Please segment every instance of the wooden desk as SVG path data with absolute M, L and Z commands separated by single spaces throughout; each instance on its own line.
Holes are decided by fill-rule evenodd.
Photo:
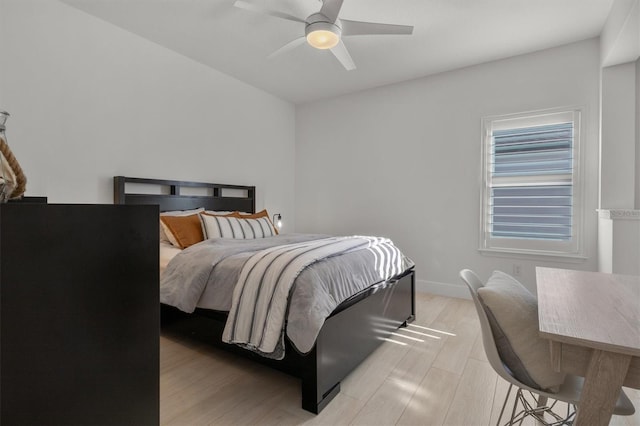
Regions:
M 640 277 L 539 267 L 536 271 L 540 336 L 550 340 L 552 363 L 557 370 L 584 376 L 585 382 L 580 404 L 574 425 L 608 425 L 622 384 L 640 389 Z

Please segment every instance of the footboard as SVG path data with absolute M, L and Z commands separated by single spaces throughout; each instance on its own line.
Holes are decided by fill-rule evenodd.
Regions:
M 325 321 L 312 352 L 306 356 L 306 365 L 300 373 L 302 381 L 302 408 L 317 414 L 337 395 L 340 389 L 340 382 L 397 329 L 415 318 L 415 284 L 414 271 L 410 270 L 404 275 L 377 288 L 373 294 L 341 311 L 335 313 Z

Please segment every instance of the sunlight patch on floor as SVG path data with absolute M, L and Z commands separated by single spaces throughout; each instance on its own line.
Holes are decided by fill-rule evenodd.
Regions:
M 441 339 L 441 337 L 430 334 L 425 333 L 416 331 L 415 330 L 411 330 L 407 328 L 406 328 L 402 330 L 409 333 L 411 333 L 416 334 L 421 336 L 428 337 L 434 339 Z
M 393 343 L 404 346 L 406 346 L 409 344 L 402 342 L 389 338 L 382 338 L 382 340 Z
M 408 327 L 414 327 L 432 332 L 443 334 L 448 336 L 452 336 L 454 337 L 457 335 L 456 334 L 445 331 L 422 326 L 413 324 L 409 324 Z
M 401 337 L 406 339 L 422 343 L 425 341 L 422 339 L 417 338 L 409 336 L 404 335 L 399 333 L 394 332 L 390 333 L 395 336 Z

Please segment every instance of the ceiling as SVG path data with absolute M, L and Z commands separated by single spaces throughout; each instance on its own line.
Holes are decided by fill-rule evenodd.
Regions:
M 591 38 L 600 34 L 614 0 L 345 0 L 339 16 L 344 19 L 408 25 L 414 25 L 413 35 L 359 36 L 345 38 L 345 44 L 358 68 L 347 72 L 330 52 L 317 50 L 305 44 L 289 52 L 269 59 L 268 55 L 295 38 L 304 35 L 304 24 L 253 13 L 233 6 L 234 0 L 60 0 L 70 5 L 233 77 L 294 103 L 303 103 L 406 80 Z M 245 0 L 252 3 L 304 18 L 320 9 L 321 0 Z

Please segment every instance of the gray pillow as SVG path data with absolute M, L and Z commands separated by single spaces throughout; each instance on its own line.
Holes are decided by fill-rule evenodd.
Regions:
M 555 372 L 552 367 L 550 358 L 549 341 L 539 336 L 537 302 L 537 298 L 515 279 L 507 274 L 495 270 L 492 275 L 484 286 L 478 290 L 479 297 L 486 309 L 487 314 L 501 359 L 519 381 L 530 387 L 551 392 L 557 392 L 565 377 L 564 373 Z

